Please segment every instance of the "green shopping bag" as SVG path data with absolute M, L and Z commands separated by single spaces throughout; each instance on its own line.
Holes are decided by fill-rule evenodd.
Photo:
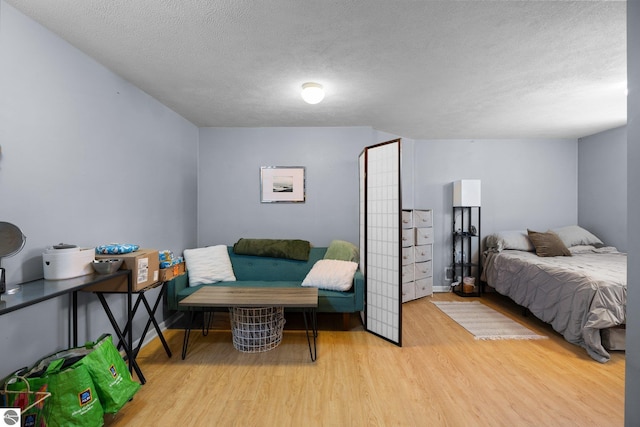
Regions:
M 112 341 L 111 335 L 103 334 L 96 342 L 88 342 L 83 346 L 69 349 L 58 352 L 43 358 L 33 366 L 32 371 L 43 371 L 53 362 L 60 359 L 67 359 L 67 364 L 76 363 L 84 364 L 92 378 L 97 393 L 105 413 L 115 413 L 135 395 L 141 385 L 133 380 L 126 364 Z
M 133 380 L 126 364 L 117 349 L 113 344 L 111 335 L 105 334 L 98 339 L 95 343 L 88 343 L 87 346 L 91 351 L 82 359 L 82 363 L 87 367 L 92 377 L 105 413 L 115 413 L 123 407 L 135 394 L 140 389 L 140 384 Z
M 57 359 L 48 364 L 46 370 L 31 370 L 25 376 L 28 386 L 23 382 L 9 382 L 6 390 L 19 391 L 25 391 L 29 388 L 33 390 L 45 390 L 52 394 L 45 402 L 48 416 L 45 425 L 49 427 L 97 427 L 102 426 L 104 413 L 91 376 L 85 365 L 77 362 L 75 357 Z

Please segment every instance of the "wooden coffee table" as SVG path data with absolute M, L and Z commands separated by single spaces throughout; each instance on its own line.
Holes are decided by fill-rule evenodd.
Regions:
M 223 286 L 205 286 L 178 302 L 181 307 L 191 308 L 238 307 L 242 308 L 277 307 L 302 308 L 306 334 L 310 353 L 311 360 L 315 362 L 317 355 L 316 343 L 317 331 L 317 318 L 318 292 L 317 288 L 303 287 L 245 287 Z M 188 342 L 195 310 L 190 310 L 191 314 L 188 326 L 185 330 L 182 353 L 182 360 L 186 357 Z M 313 347 L 312 349 L 309 327 L 306 314 L 310 312 L 311 332 L 313 339 Z

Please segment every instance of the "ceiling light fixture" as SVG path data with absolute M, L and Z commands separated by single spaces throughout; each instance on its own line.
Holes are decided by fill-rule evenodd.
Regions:
M 301 94 L 304 101 L 310 104 L 316 104 L 322 101 L 325 95 L 324 91 L 323 86 L 317 83 L 307 82 L 302 85 L 302 92 Z

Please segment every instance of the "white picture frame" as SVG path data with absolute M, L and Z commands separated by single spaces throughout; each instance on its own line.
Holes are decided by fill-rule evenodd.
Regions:
M 261 203 L 304 203 L 306 195 L 305 188 L 305 167 L 297 166 L 262 166 L 260 170 L 260 179 Z

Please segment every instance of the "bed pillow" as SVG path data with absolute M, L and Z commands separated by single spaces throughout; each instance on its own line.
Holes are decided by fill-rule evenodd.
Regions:
M 303 281 L 301 286 L 306 287 L 315 287 L 321 289 L 325 289 L 339 291 L 346 291 L 352 288 L 353 279 L 358 266 L 356 262 L 349 261 L 324 259 L 316 262 Z
M 353 243 L 341 240 L 333 240 L 330 244 L 324 256 L 324 259 L 333 259 L 337 260 L 350 261 L 358 263 L 359 261 L 359 249 Z
M 236 281 L 231 262 L 229 256 L 227 246 L 222 245 L 208 247 L 184 250 L 184 256 L 189 276 L 189 286 L 196 286 L 201 284 L 214 283 L 222 281 Z
M 582 227 L 575 225 L 573 225 L 550 230 L 558 235 L 566 247 L 590 245 L 591 246 L 600 247 L 604 246 L 603 242 L 597 237 Z
M 527 230 L 529 238 L 533 244 L 537 255 L 541 257 L 571 256 L 571 253 L 558 236 L 558 235 L 551 231 L 545 232 L 538 232 L 530 230 Z
M 521 230 L 515 231 L 503 231 L 491 234 L 486 239 L 485 244 L 488 249 L 494 249 L 499 252 L 505 249 L 528 251 L 530 252 L 536 250 L 529 238 L 527 231 Z

